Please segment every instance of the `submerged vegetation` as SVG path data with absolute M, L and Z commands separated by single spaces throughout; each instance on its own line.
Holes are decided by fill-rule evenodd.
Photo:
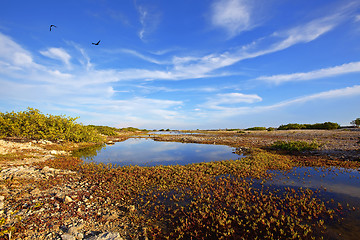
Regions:
M 297 239 L 313 239 L 321 238 L 326 229 L 326 224 L 334 220 L 337 213 L 343 211 L 341 206 L 331 205 L 317 198 L 318 192 L 307 189 L 288 187 L 282 190 L 269 188 L 262 184 L 273 176 L 268 171 L 269 169 L 290 170 L 295 164 L 288 156 L 271 153 L 262 150 L 254 149 L 251 155 L 240 160 L 209 162 L 197 164 L 147 167 L 130 166 L 122 167 L 115 167 L 111 165 L 89 163 L 78 165 L 78 158 L 70 158 L 46 162 L 45 166 L 75 170 L 92 185 L 94 200 L 102 204 L 105 199 L 109 202 L 125 203 L 134 208 L 129 214 L 130 221 L 140 229 L 145 229 L 143 233 L 148 239 Z M 257 181 L 261 181 L 261 185 L 254 184 Z
M 38 109 L 29 108 L 25 111 L 15 112 L 0 113 L 0 137 L 22 137 L 32 139 L 44 139 L 53 141 L 60 140 L 65 140 L 75 142 L 99 142 L 104 140 L 94 128 L 76 123 L 77 118 L 62 116 L 46 115 L 42 114 Z

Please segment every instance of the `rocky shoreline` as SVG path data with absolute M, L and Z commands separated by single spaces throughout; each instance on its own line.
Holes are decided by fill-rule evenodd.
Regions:
M 3 235 L 0 239 L 11 239 L 11 234 L 16 230 L 18 239 L 84 239 L 99 240 L 112 239 L 116 240 L 123 239 L 146 239 L 146 229 L 133 225 L 131 220 L 136 212 L 136 207 L 120 202 L 113 202 L 96 195 L 96 188 L 102 186 L 94 186 L 75 171 L 59 168 L 52 164 L 52 160 L 61 157 L 69 157 L 70 152 L 59 147 L 60 143 L 53 143 L 49 141 L 21 141 L 8 139 L 0 141 L 0 167 L 0 218 L 8 229 L 3 230 Z M 322 144 L 321 149 L 307 154 L 339 160 L 350 161 L 360 161 L 360 131 L 333 130 L 329 131 L 323 130 L 289 130 L 287 131 L 257 131 L 239 132 L 216 131 L 203 132 L 196 134 L 168 135 L 164 134 L 149 136 L 157 141 L 174 141 L 188 143 L 202 143 L 228 145 L 244 150 L 256 147 L 266 147 L 276 141 L 300 140 L 305 141 L 316 141 Z M 150 137 L 146 134 L 141 137 Z M 79 147 L 74 145 L 72 149 Z

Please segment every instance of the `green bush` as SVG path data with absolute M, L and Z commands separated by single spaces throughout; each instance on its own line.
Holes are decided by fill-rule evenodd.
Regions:
M 359 127 L 360 125 L 360 118 L 358 118 L 350 122 L 351 124 L 357 127 Z
M 0 113 L 0 137 L 23 137 L 33 139 L 62 140 L 66 140 L 74 142 L 98 142 L 103 141 L 103 139 L 94 128 L 93 128 L 76 123 L 77 118 L 61 116 L 47 115 L 42 114 L 38 109 L 29 108 L 25 111 L 17 112 L 12 111 L 12 112 Z
M 109 136 L 113 136 L 118 135 L 117 132 L 118 131 L 120 130 L 118 129 L 113 127 L 105 126 L 87 125 L 92 128 L 93 128 L 98 132 L 101 134 Z
M 322 145 L 320 144 L 315 141 L 313 141 L 310 143 L 303 141 L 275 141 L 271 146 L 271 148 L 276 150 L 295 151 L 316 150 Z
M 290 124 L 284 125 L 280 125 L 278 129 L 278 130 L 282 130 L 297 129 L 304 129 L 305 127 L 305 125 L 301 124 L 293 123 L 295 124 L 291 123 Z
M 126 128 L 121 128 L 121 131 L 131 132 L 142 131 L 140 129 L 132 127 L 128 127 Z
M 284 125 L 279 126 L 278 130 L 282 130 L 299 129 L 322 129 L 331 130 L 340 128 L 340 125 L 336 123 L 330 122 L 326 122 L 324 123 L 308 124 L 304 124 L 292 123 Z
M 261 131 L 262 130 L 266 130 L 266 127 L 251 127 L 253 128 L 248 128 L 244 130 L 257 130 Z

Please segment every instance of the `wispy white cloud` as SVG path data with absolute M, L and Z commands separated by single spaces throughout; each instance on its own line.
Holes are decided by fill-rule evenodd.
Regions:
M 45 56 L 53 59 L 62 61 L 64 64 L 69 65 L 70 63 L 71 56 L 63 49 L 61 48 L 48 48 L 47 50 L 41 51 L 40 52 L 41 54 Z
M 78 60 L 85 69 L 80 70 L 76 68 L 77 73 L 73 72 L 64 73 L 57 69 L 53 69 L 51 74 L 57 74 L 68 77 L 72 74 L 73 75 L 79 74 L 73 84 L 86 85 L 97 83 L 138 80 L 142 81 L 147 80 L 178 80 L 227 75 L 229 73 L 214 72 L 217 70 L 224 67 L 232 65 L 242 60 L 257 57 L 285 49 L 296 44 L 313 41 L 327 32 L 333 29 L 343 18 L 342 14 L 338 13 L 329 17 L 320 18 L 303 25 L 292 28 L 288 30 L 278 32 L 247 45 L 238 48 L 233 51 L 227 51 L 220 53 L 213 53 L 203 56 L 175 56 L 168 62 L 159 61 L 155 58 L 150 58 L 140 53 L 128 49 L 127 52 L 148 61 L 159 64 L 159 69 L 126 69 L 122 70 L 112 69 L 99 70 L 95 69 L 86 52 L 81 46 L 71 42 L 68 43 L 80 52 L 80 56 Z M 31 54 L 5 35 L 0 34 L 0 47 L 1 59 L 5 63 L 12 63 L 12 65 L 0 64 L 0 68 L 5 68 L 9 70 L 12 67 L 36 66 L 36 69 L 44 68 L 40 71 L 49 71 L 48 68 L 34 63 Z M 69 53 L 65 50 L 57 48 L 52 48 L 42 52 L 47 56 L 61 60 L 67 64 L 72 58 Z
M 94 70 L 91 62 L 84 49 L 73 43 L 70 44 L 80 51 L 82 56 L 79 60 L 86 67 L 86 71 L 92 71 L 89 82 L 98 81 L 114 82 L 118 81 L 149 80 L 179 80 L 219 76 L 231 74 L 226 72 L 216 72 L 216 70 L 232 65 L 245 59 L 254 58 L 285 49 L 300 43 L 306 43 L 315 40 L 338 25 L 344 18 L 343 14 L 339 13 L 330 16 L 316 19 L 308 23 L 288 29 L 289 30 L 279 31 L 269 36 L 261 38 L 247 45 L 239 47 L 231 52 L 227 51 L 220 53 L 213 53 L 202 56 L 174 56 L 168 61 L 159 60 L 154 57 L 149 57 L 136 51 L 128 49 L 121 50 L 145 60 L 159 65 L 159 69 L 130 69 L 118 70 L 114 69 L 102 70 Z M 92 76 L 98 76 L 97 80 Z M 89 75 L 83 74 L 87 77 Z
M 131 79 L 129 75 L 123 77 L 120 71 L 113 69 L 96 69 L 96 66 L 91 64 L 91 60 L 86 53 L 86 51 L 80 47 L 74 48 L 80 52 L 80 64 L 76 64 L 74 60 L 72 67 L 65 72 L 61 71 L 61 66 L 45 61 L 45 63 L 36 63 L 31 56 L 31 54 L 10 38 L 1 34 L 0 52 L 5 54 L 0 54 L 0 101 L 15 101 L 19 104 L 34 106 L 45 105 L 54 107 L 59 106 L 63 109 L 79 114 L 80 110 L 87 116 L 92 116 L 94 113 L 108 111 L 105 116 L 111 116 L 112 122 L 112 126 L 116 122 L 121 123 L 125 121 L 131 123 L 133 119 L 138 119 L 138 123 L 142 122 L 153 122 L 154 126 L 163 125 L 171 119 L 174 124 L 180 122 L 184 115 L 180 113 L 183 102 L 166 99 L 161 99 L 123 95 L 127 92 L 115 89 L 112 83 Z M 73 59 L 69 51 L 55 51 L 43 52 L 44 55 L 48 55 L 59 60 L 63 57 L 62 53 L 67 53 L 70 57 L 62 59 Z M 24 69 L 24 64 L 28 63 L 37 68 L 28 68 Z M 148 77 L 152 75 L 145 72 L 142 77 Z M 21 60 L 26 58 L 30 59 L 27 61 Z M 101 119 L 105 122 L 109 122 L 109 120 Z M 143 116 L 147 116 L 145 121 Z M 43 59 L 38 58 L 39 62 Z
M 227 106 L 220 106 L 215 102 L 208 101 L 204 104 L 201 105 L 201 108 L 217 111 L 211 115 L 220 115 L 226 117 L 263 112 L 291 106 L 308 102 L 315 101 L 319 101 L 331 99 L 335 99 L 348 97 L 359 96 L 360 94 L 360 85 L 354 85 L 354 86 L 322 92 L 306 96 L 299 97 L 294 99 L 287 100 L 277 103 L 271 105 L 259 106 L 240 106 L 242 107 L 232 106 L 230 101 Z M 260 101 L 262 98 L 257 99 L 256 95 L 249 99 L 254 101 Z M 207 114 L 211 114 L 210 112 Z
M 240 103 L 244 103 L 248 104 L 257 102 L 262 101 L 261 97 L 255 94 L 232 93 L 231 93 L 227 93 L 223 94 L 217 94 L 213 97 L 208 99 L 209 100 L 200 106 L 210 109 L 223 110 L 225 110 L 229 108 L 228 106 L 236 105 Z M 237 108 L 235 107 L 229 107 L 232 108 Z
M 213 75 L 219 76 L 219 73 L 215 74 L 212 71 L 228 66 L 230 66 L 242 60 L 253 58 L 283 50 L 297 44 L 310 42 L 315 40 L 327 32 L 330 31 L 340 23 L 342 16 L 337 14 L 333 16 L 317 19 L 305 24 L 286 30 L 277 32 L 268 37 L 264 37 L 247 45 L 239 47 L 238 49 L 231 52 L 227 51 L 222 53 L 214 53 L 200 57 L 188 56 L 173 58 L 173 69 L 165 74 L 170 79 L 178 80 L 183 79 L 209 77 Z
M 143 27 L 139 30 L 138 34 L 140 39 L 143 40 L 144 38 L 146 23 L 146 21 L 148 14 L 147 10 L 142 6 L 138 6 L 139 19 L 142 26 Z
M 360 85 L 353 85 L 355 86 L 338 89 L 322 92 L 315 94 L 301 97 L 290 100 L 284 101 L 273 105 L 261 107 L 258 107 L 257 111 L 258 110 L 269 110 L 292 105 L 317 100 L 333 99 L 340 98 L 355 96 L 360 95 Z
M 268 76 L 261 76 L 255 79 L 265 81 L 271 83 L 280 84 L 285 82 L 298 81 L 302 81 L 322 78 L 329 77 L 331 77 L 339 75 L 351 73 L 360 72 L 360 62 L 350 62 L 352 63 L 348 63 L 338 66 L 326 68 L 321 69 L 308 72 L 298 73 L 287 74 L 283 74 Z
M 153 63 L 162 65 L 163 64 L 168 64 L 168 62 L 160 61 L 156 59 L 145 55 L 140 53 L 140 52 L 134 50 L 128 49 L 120 49 L 121 52 L 127 53 L 135 56 L 146 61 Z M 112 52 L 114 52 L 113 50 Z
M 251 1 L 243 0 L 220 0 L 214 2 L 212 6 L 212 23 L 214 26 L 224 28 L 228 33 L 230 37 L 237 35 L 242 32 L 250 29 L 254 27 L 254 20 L 252 14 L 253 8 L 252 10 Z
M 72 66 L 65 69 L 52 61 L 44 61 L 44 57 L 38 58 L 7 36 L 0 33 L 0 99 L 15 99 L 28 104 L 35 103 L 40 104 L 45 102 L 49 105 L 61 105 L 64 109 L 83 110 L 87 115 L 107 111 L 106 117 L 112 116 L 114 121 L 131 121 L 146 122 L 166 126 L 170 119 L 171 125 L 183 121 L 191 122 L 191 117 L 183 111 L 182 107 L 196 109 L 201 119 L 210 115 L 229 116 L 269 110 L 309 101 L 335 97 L 335 95 L 358 94 L 358 87 L 321 93 L 283 102 L 269 106 L 256 106 L 262 101 L 261 97 L 255 94 L 244 94 L 231 89 L 232 93 L 216 94 L 218 89 L 207 87 L 201 89 L 194 87 L 194 91 L 206 91 L 213 94 L 214 99 L 205 99 L 205 104 L 189 106 L 187 98 L 180 101 L 173 101 L 170 94 L 166 99 L 159 99 L 147 97 L 133 97 L 140 94 L 131 86 L 151 80 L 183 80 L 216 76 L 220 76 L 233 73 L 221 72 L 220 69 L 234 64 L 245 59 L 253 58 L 283 50 L 297 44 L 310 42 L 317 39 L 338 26 L 345 17 L 339 13 L 333 16 L 320 18 L 304 24 L 263 37 L 247 45 L 215 53 L 209 53 L 201 55 L 184 54 L 176 56 L 154 56 L 131 50 L 124 51 L 148 62 L 157 63 L 151 68 L 141 68 L 135 69 L 99 68 L 97 64 L 93 64 L 85 49 L 81 46 L 74 43 L 68 43 L 69 48 L 49 48 L 41 52 L 42 55 L 59 60 Z M 144 31 L 138 36 L 144 39 L 150 19 L 148 9 L 144 8 L 139 10 L 140 21 Z M 250 16 L 250 25 L 239 25 L 231 31 L 234 35 L 254 26 Z M 126 80 L 133 92 L 118 91 L 118 86 Z M 177 91 L 178 89 L 163 88 L 160 84 L 152 89 L 163 91 Z M 164 57 L 169 57 L 167 61 L 163 61 Z M 342 67 L 349 69 L 351 65 Z M 323 70 L 330 72 L 331 68 Z
M 139 21 L 141 25 L 141 29 L 138 31 L 138 35 L 141 40 L 144 41 L 146 40 L 146 35 L 150 33 L 156 29 L 159 21 L 160 20 L 160 16 L 157 12 L 152 6 L 143 4 L 144 3 L 138 3 L 138 1 L 135 1 L 135 6 L 138 12 L 139 16 Z
M 162 79 L 177 80 L 199 78 L 223 75 L 225 73 L 214 73 L 214 71 L 227 66 L 230 66 L 240 61 L 247 59 L 254 58 L 286 49 L 297 44 L 306 43 L 313 41 L 332 30 L 342 22 L 346 16 L 344 16 L 344 12 L 340 12 L 333 15 L 316 19 L 309 22 L 286 30 L 275 32 L 269 36 L 258 39 L 247 45 L 239 47 L 231 52 L 227 51 L 220 53 L 213 53 L 203 56 L 181 56 L 183 57 L 174 56 L 172 60 L 172 65 L 173 67 L 165 72 L 160 70 L 151 71 L 149 70 L 133 70 L 136 72 L 141 72 L 142 74 L 137 76 L 145 77 L 144 75 L 149 74 L 149 79 Z
M 92 69 L 93 67 L 93 63 L 92 65 L 90 57 L 87 54 L 85 50 L 78 44 L 72 41 L 67 41 L 66 43 L 70 46 L 71 46 L 77 50 L 80 54 L 81 55 L 77 57 L 77 59 L 81 65 L 87 69 L 88 71 Z
M 30 52 L 24 49 L 18 44 L 9 37 L 1 33 L 0 34 L 0 59 L 4 60 L 8 65 L 8 67 L 18 68 L 19 70 L 24 68 L 25 67 L 37 67 L 37 65 L 33 62 L 33 58 Z

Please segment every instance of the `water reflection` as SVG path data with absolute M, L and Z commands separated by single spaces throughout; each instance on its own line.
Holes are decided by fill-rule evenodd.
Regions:
M 276 174 L 273 178 L 274 179 L 267 184 L 271 184 L 279 186 L 301 187 L 314 189 L 318 189 L 320 188 L 325 190 L 329 193 L 339 194 L 357 198 L 360 199 L 360 175 L 359 171 L 355 170 L 332 167 L 325 168 L 325 167 L 320 168 L 308 167 L 295 167 L 290 171 L 285 172 L 277 171 L 271 171 Z
M 291 170 L 286 172 L 280 171 L 272 171 L 275 175 L 272 180 L 266 183 L 271 188 L 282 189 L 286 187 L 299 188 L 307 188 L 315 190 L 318 189 L 322 190 L 316 195 L 322 200 L 328 203 L 334 201 L 332 208 L 335 208 L 337 203 L 340 203 L 346 210 L 348 206 L 356 211 L 349 211 L 343 210 L 342 221 L 327 223 L 327 227 L 326 234 L 329 239 L 359 239 L 360 233 L 360 210 L 360 172 L 355 170 L 331 167 L 327 168 L 323 167 L 319 168 L 311 167 L 296 167 Z
M 119 142 L 110 146 L 85 149 L 77 151 L 72 154 L 81 158 L 86 161 L 91 161 L 115 164 L 119 166 L 133 165 L 144 166 L 167 165 L 186 165 L 186 164 L 221 160 L 238 159 L 242 156 L 233 153 L 234 149 L 228 146 L 201 144 L 182 143 L 174 142 L 160 142 L 142 138 L 132 138 L 123 142 Z
M 196 135 L 201 133 L 193 132 L 195 133 L 189 132 L 173 131 L 155 131 L 153 132 L 149 132 L 148 134 L 152 135 L 156 134 L 161 135 L 166 135 L 164 134 L 169 135 Z

